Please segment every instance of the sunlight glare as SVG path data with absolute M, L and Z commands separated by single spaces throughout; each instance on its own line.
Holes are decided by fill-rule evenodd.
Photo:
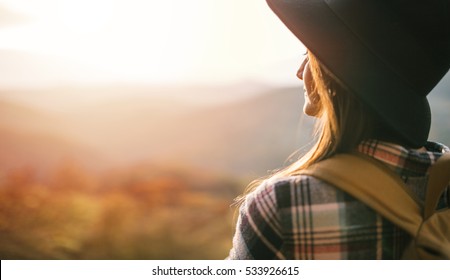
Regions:
M 106 0 L 63 0 L 59 6 L 59 14 L 60 20 L 65 26 L 73 31 L 80 33 L 95 33 L 104 30 L 112 21 L 114 13 L 114 1 Z
M 46 0 L 0 0 L 0 4 L 17 13 L 31 18 L 29 22 L 19 25 L 0 28 L 0 50 L 7 49 L 51 57 L 68 64 L 75 63 L 96 71 L 114 82 L 119 81 L 153 83 L 171 83 L 175 82 L 198 83 L 226 83 L 248 77 L 252 79 L 277 80 L 292 76 L 293 82 L 298 83 L 294 75 L 274 71 L 274 67 L 284 67 L 286 61 L 296 61 L 295 54 L 300 53 L 298 40 L 284 30 L 277 18 L 271 14 L 268 7 L 257 1 L 223 0 L 217 1 L 203 0 Z M 88 80 L 95 79 L 89 74 Z M 79 76 L 87 75 L 80 71 Z

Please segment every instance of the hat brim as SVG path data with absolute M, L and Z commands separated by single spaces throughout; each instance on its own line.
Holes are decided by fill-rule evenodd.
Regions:
M 377 35 L 390 38 L 396 34 L 375 34 L 373 38 L 361 38 L 356 30 L 349 27 L 349 22 L 344 23 L 338 7 L 329 6 L 332 1 L 316 0 L 303 1 L 289 0 L 267 0 L 269 6 L 280 19 L 292 32 L 320 61 L 336 78 L 374 110 L 393 131 L 397 132 L 403 143 L 412 147 L 419 147 L 424 146 L 428 138 L 431 120 L 431 115 L 429 106 L 426 96 L 429 90 L 426 85 L 414 84 L 405 78 L 405 71 L 416 71 L 413 66 L 409 69 L 399 69 L 401 63 L 394 60 L 411 59 L 410 54 L 405 54 L 404 58 L 394 58 L 390 61 L 385 58 L 398 52 L 392 49 L 390 53 L 388 47 L 401 48 L 409 38 L 400 38 L 403 43 L 396 46 L 382 46 L 374 47 L 367 44 L 371 41 L 378 41 Z M 419 66 L 428 64 L 427 60 L 419 62 Z M 389 44 L 389 39 L 385 41 L 377 44 Z M 400 31 L 396 36 L 403 36 Z M 370 21 L 376 19 L 366 18 Z M 353 12 L 358 14 L 358 9 Z M 409 63 L 414 64 L 415 60 Z

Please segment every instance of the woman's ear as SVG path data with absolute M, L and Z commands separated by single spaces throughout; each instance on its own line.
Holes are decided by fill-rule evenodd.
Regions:
M 318 117 L 319 114 L 322 108 L 322 105 L 320 97 L 317 93 L 318 92 L 314 91 L 311 93 L 305 91 L 305 101 L 304 105 L 303 110 L 306 115 L 314 117 Z

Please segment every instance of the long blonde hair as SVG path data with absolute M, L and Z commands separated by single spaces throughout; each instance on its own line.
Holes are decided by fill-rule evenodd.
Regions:
M 360 142 L 373 136 L 374 119 L 372 111 L 357 97 L 335 78 L 333 74 L 324 67 L 314 55 L 309 52 L 308 54 L 311 72 L 315 87 L 314 91 L 318 94 L 321 105 L 317 115 L 315 131 L 317 141 L 313 147 L 305 154 L 296 161 L 285 168 L 280 170 L 268 177 L 277 178 L 295 175 L 301 170 L 306 168 L 315 163 L 330 157 L 338 153 L 345 153 L 354 150 Z M 261 178 L 250 183 L 244 194 L 236 199 L 238 205 L 241 203 L 247 194 L 254 190 L 263 180 L 268 178 Z

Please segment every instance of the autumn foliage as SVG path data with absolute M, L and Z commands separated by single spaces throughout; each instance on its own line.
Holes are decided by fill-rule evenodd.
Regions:
M 0 174 L 0 259 L 221 259 L 225 258 L 231 245 L 233 230 L 233 209 L 230 205 L 243 183 L 222 177 L 180 168 L 165 168 L 149 165 L 140 165 L 98 173 L 84 169 L 76 163 L 66 162 L 48 174 L 41 174 L 32 168 L 17 168 Z

